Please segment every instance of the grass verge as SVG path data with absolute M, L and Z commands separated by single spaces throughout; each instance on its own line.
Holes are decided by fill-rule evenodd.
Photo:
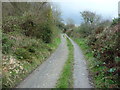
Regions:
M 94 84 L 95 89 L 96 88 L 113 88 L 110 86 L 116 85 L 114 81 L 112 80 L 113 76 L 111 74 L 107 74 L 105 73 L 108 68 L 104 66 L 99 65 L 104 62 L 101 62 L 103 61 L 97 60 L 98 59 L 94 58 L 93 53 L 91 49 L 86 43 L 87 43 L 87 39 L 79 38 L 80 39 L 75 38 L 74 40 L 81 48 L 84 54 L 87 61 L 91 77 L 92 77 L 92 80 Z
M 3 77 L 2 78 L 2 88 L 12 88 L 14 87 L 19 83 L 26 77 L 35 69 L 47 59 L 56 48 L 57 48 L 61 41 L 60 42 L 60 37 L 54 38 L 54 40 L 53 42 L 48 44 L 43 42 L 40 40 L 39 39 L 26 37 L 22 35 L 23 36 L 18 35 L 20 36 L 17 35 L 17 37 L 13 36 L 11 37 L 14 37 L 14 41 L 12 42 L 8 42 L 10 41 L 9 36 L 10 35 L 5 35 L 8 36 L 8 37 L 3 38 L 6 43 L 4 44 L 5 52 L 10 52 L 6 54 L 3 54 L 2 59 L 3 59 L 2 66 L 2 70 L 3 68 L 2 73 Z M 9 46 L 12 45 L 12 48 Z M 11 44 L 15 43 L 14 44 L 14 45 Z
M 58 80 L 57 85 L 56 83 L 56 88 L 73 88 L 73 62 L 74 58 L 73 53 L 73 46 L 70 41 L 70 40 L 67 39 L 67 44 L 69 51 L 68 59 L 67 60 L 65 64 L 59 79 Z

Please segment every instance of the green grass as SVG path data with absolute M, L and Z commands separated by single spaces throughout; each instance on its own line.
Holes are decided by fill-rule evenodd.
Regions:
M 67 60 L 62 71 L 59 79 L 58 80 L 57 85 L 56 83 L 56 88 L 73 88 L 73 62 L 74 58 L 73 53 L 73 46 L 70 41 L 70 40 L 67 39 L 67 44 L 69 51 L 68 59 Z
M 90 47 L 90 46 L 87 45 L 86 42 L 87 44 L 87 39 L 81 38 L 77 39 L 79 38 L 75 38 L 74 40 L 81 48 L 84 54 L 87 61 L 90 73 L 91 77 L 92 75 L 92 80 L 94 84 L 95 88 L 112 88 L 111 86 L 113 85 L 114 88 L 114 85 L 116 85 L 114 80 L 114 77 L 113 76 L 109 74 L 105 74 L 105 71 L 108 70 L 110 70 L 106 67 L 101 65 L 101 63 L 104 63 L 102 61 L 98 60 L 95 58 L 94 59 L 93 53 Z

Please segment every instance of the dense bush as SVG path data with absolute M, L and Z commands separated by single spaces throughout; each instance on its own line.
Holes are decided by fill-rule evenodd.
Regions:
M 2 34 L 2 53 L 5 54 L 10 54 L 11 50 L 12 52 L 12 47 L 14 44 L 14 40 L 10 40 L 10 39 L 6 34 Z
M 43 24 L 42 24 L 38 27 L 38 31 L 35 32 L 37 33 L 35 33 L 37 38 L 41 38 L 44 42 L 49 43 L 50 43 L 52 39 L 53 31 L 50 24 L 46 23 Z
M 104 63 L 100 65 L 102 65 L 107 66 L 105 67 L 110 68 L 106 71 L 105 71 L 108 75 L 110 74 L 114 75 L 112 76 L 116 78 L 113 79 L 115 80 L 117 85 L 116 87 L 120 87 L 120 83 L 119 85 L 120 82 L 118 78 L 120 78 L 119 75 L 120 77 L 120 67 L 119 69 L 120 61 L 120 46 L 119 48 L 120 44 L 120 29 L 117 28 L 120 26 L 120 24 L 117 24 L 113 26 L 105 29 L 104 27 L 102 30 L 99 29 L 101 28 L 97 29 L 101 31 L 102 32 L 97 33 L 97 34 L 95 33 L 90 36 L 89 37 L 89 41 L 88 39 L 89 43 L 88 44 L 90 45 L 94 53 L 94 55 L 97 59 L 102 61 Z
M 91 49 L 91 51 L 89 52 L 93 53 L 93 54 L 96 59 L 96 66 L 103 67 L 104 71 L 102 72 L 104 76 L 109 77 L 111 78 L 107 79 L 110 81 L 108 83 L 109 87 L 120 87 L 120 82 L 119 78 L 120 74 L 120 66 L 119 68 L 120 62 L 120 28 L 120 18 L 116 18 L 115 20 L 114 18 L 112 22 L 108 20 L 102 21 L 95 25 L 85 23 L 85 22 L 80 25 L 77 29 L 78 30 L 72 30 L 74 31 L 67 33 L 71 36 L 73 37 L 80 36 L 76 38 L 85 38 L 87 39 L 87 43 L 86 43 Z M 100 75 L 101 71 L 96 71 L 97 75 L 96 77 Z M 108 87 L 107 85 L 103 85 L 103 87 Z M 87 23 L 87 19 L 86 17 L 86 21 Z M 86 15 L 88 16 L 87 13 Z M 78 33 L 79 35 L 76 34 Z M 91 18 L 90 16 L 89 18 Z
M 43 23 L 38 24 L 40 23 L 37 24 L 33 22 L 35 21 L 29 20 L 25 21 L 24 17 L 23 19 L 22 17 L 21 20 L 16 18 L 10 18 L 3 22 L 3 33 L 9 33 L 14 32 L 23 34 L 30 37 L 35 37 L 43 40 L 44 42 L 49 43 L 51 42 L 52 36 L 53 31 L 52 30 L 51 26 L 54 26 L 49 23 L 50 22 L 45 23 L 47 22 Z
M 99 53 L 103 54 L 103 56 L 106 52 L 106 56 L 110 55 L 116 55 L 114 54 L 118 51 L 116 50 L 119 50 L 119 36 L 120 38 L 119 34 L 120 32 L 118 28 L 118 25 L 117 25 L 112 28 L 105 28 L 107 29 L 103 28 L 100 28 L 96 29 L 95 33 L 93 33 L 93 34 L 89 36 L 89 43 L 88 44 L 92 46 L 93 50 L 95 50 Z M 108 60 L 111 61 L 109 60 L 113 58 L 111 56 Z M 108 55 L 107 54 L 108 51 Z M 105 57 L 104 58 L 105 60 Z
M 21 33 L 29 37 L 35 37 L 40 39 L 44 41 L 42 42 L 49 43 L 52 41 L 53 32 L 52 27 L 55 27 L 55 23 L 53 19 L 53 12 L 51 8 L 50 9 L 50 4 L 48 3 L 43 2 L 42 4 L 42 2 L 38 3 L 16 3 L 12 2 L 9 4 L 13 6 L 14 8 L 15 9 L 11 10 L 13 9 L 10 10 L 12 11 L 16 11 L 15 13 L 16 13 L 15 15 L 11 15 L 9 16 L 10 11 L 7 8 L 3 8 L 4 13 L 3 14 L 3 22 L 2 26 L 3 30 L 3 33 L 9 33 L 14 32 Z M 3 3 L 3 7 L 7 7 L 8 3 Z M 20 7 L 20 5 L 24 6 L 22 7 Z M 26 11 L 22 11 L 23 9 Z M 38 11 L 39 6 L 40 8 Z M 58 30 L 54 31 L 57 32 L 57 31 Z M 33 6 L 36 5 L 35 7 Z M 29 9 L 32 8 L 34 9 Z M 12 7 L 10 6 L 10 8 Z M 15 7 L 17 7 L 16 9 Z M 27 7 L 29 8 L 26 8 Z M 20 12 L 21 11 L 21 14 Z
M 114 18 L 111 25 L 112 25 L 112 26 L 117 24 L 120 23 L 120 18 Z
M 26 49 L 22 48 L 17 49 L 15 52 L 15 56 L 16 54 L 17 59 L 25 60 L 26 59 L 32 59 L 31 56 L 30 51 L 29 53 Z

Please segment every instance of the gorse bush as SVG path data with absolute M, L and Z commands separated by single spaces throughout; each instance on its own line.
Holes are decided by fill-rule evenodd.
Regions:
M 32 59 L 31 56 L 30 51 L 29 53 L 26 49 L 22 48 L 17 49 L 15 52 L 15 56 L 16 54 L 17 59 L 23 60 L 28 59 Z
M 50 43 L 52 39 L 53 31 L 50 24 L 45 23 L 41 24 L 38 28 L 39 30 L 35 32 L 37 33 L 35 33 L 37 38 L 41 38 L 45 43 Z
M 12 52 L 12 47 L 14 44 L 14 40 L 10 40 L 10 39 L 6 34 L 2 34 L 2 53 L 5 54 L 10 54 L 11 50 Z
M 120 18 L 114 18 L 111 25 L 112 25 L 112 26 L 117 24 L 120 23 Z
M 2 21 L 3 24 L 2 25 L 3 33 L 13 32 L 18 30 L 19 32 L 18 28 L 19 30 L 20 28 L 19 25 L 23 22 L 19 22 L 22 20 L 18 19 L 18 17 L 14 17 L 10 16 L 11 17 L 4 17 Z M 22 30 L 20 30 L 20 31 L 21 31 Z
M 30 37 L 35 37 L 41 39 L 45 42 L 47 43 L 51 42 L 52 36 L 52 34 L 53 32 L 51 28 L 51 24 L 48 23 L 50 22 L 39 24 L 40 23 L 37 24 L 32 21 L 33 20 L 29 20 L 22 22 L 18 23 L 13 20 L 14 23 L 11 22 L 11 18 L 10 20 L 8 19 L 9 20 L 3 23 L 3 33 L 4 33 L 19 32 L 17 33 L 21 32 L 20 33 Z M 8 24 L 4 24 L 4 23 L 8 22 L 10 22 Z
M 104 71 L 105 77 L 107 74 L 107 76 L 111 75 L 110 78 L 112 75 L 113 82 L 110 86 L 109 84 L 109 87 L 120 87 L 119 82 L 120 84 L 120 80 L 118 79 L 120 75 L 120 67 L 119 69 L 120 61 L 119 62 L 120 54 L 120 32 L 119 27 L 120 25 L 117 20 L 117 24 L 116 21 L 113 21 L 112 23 L 112 27 L 108 26 L 104 27 L 106 26 L 103 26 L 97 27 L 91 35 L 89 35 L 88 40 L 88 45 L 91 46 L 92 50 L 93 53 L 94 51 L 94 57 L 103 62 L 103 63 L 100 64 L 100 66 L 104 66 L 108 68 Z M 100 74 L 99 72 L 98 75 Z M 109 81 L 108 83 L 110 83 Z
M 36 52 L 36 48 L 32 46 L 28 48 L 28 51 L 32 53 L 35 53 Z
M 22 33 L 22 34 L 27 36 L 30 37 L 35 37 L 40 39 L 44 41 L 42 42 L 49 43 L 52 41 L 53 32 L 52 27 L 55 27 L 55 24 L 53 18 L 53 14 L 52 14 L 53 12 L 51 8 L 50 9 L 50 5 L 51 4 L 42 2 L 40 3 L 22 3 L 23 7 L 20 7 L 19 3 L 11 2 L 12 5 L 16 5 L 13 7 L 17 7 L 18 8 L 18 12 L 17 9 L 15 9 L 16 13 L 17 14 L 9 16 L 9 13 L 8 13 L 6 8 L 2 8 L 4 9 L 2 10 L 7 12 L 3 13 L 3 23 L 2 28 L 3 26 L 3 32 L 6 33 L 15 32 Z M 25 9 L 25 11 L 21 11 L 21 13 L 20 15 L 19 10 L 23 10 L 21 9 Z M 4 4 L 2 5 L 7 7 L 7 3 L 2 3 Z M 40 10 L 38 10 L 38 7 L 40 7 Z M 33 6 L 36 5 L 36 7 Z M 24 8 L 27 7 L 29 8 Z M 57 32 L 56 30 L 55 32 Z M 27 6 L 24 6 L 25 5 Z M 42 8 L 43 7 L 45 8 Z M 32 8 L 34 9 L 31 9 Z

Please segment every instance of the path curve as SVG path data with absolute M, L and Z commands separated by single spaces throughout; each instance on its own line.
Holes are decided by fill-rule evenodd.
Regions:
M 89 80 L 88 75 L 88 71 L 85 59 L 84 60 L 84 55 L 83 55 L 81 50 L 79 46 L 70 38 L 66 35 L 69 39 L 73 45 L 74 47 L 74 69 L 73 74 L 74 84 L 74 88 L 92 88 L 91 82 Z
M 23 81 L 16 87 L 19 88 L 54 88 L 57 82 L 57 81 L 59 78 L 60 73 L 63 68 L 64 64 L 67 59 L 68 53 L 67 43 L 65 38 L 63 37 L 63 33 L 61 36 L 61 43 L 57 49 L 51 56 L 51 57 L 42 64 L 32 73 Z

